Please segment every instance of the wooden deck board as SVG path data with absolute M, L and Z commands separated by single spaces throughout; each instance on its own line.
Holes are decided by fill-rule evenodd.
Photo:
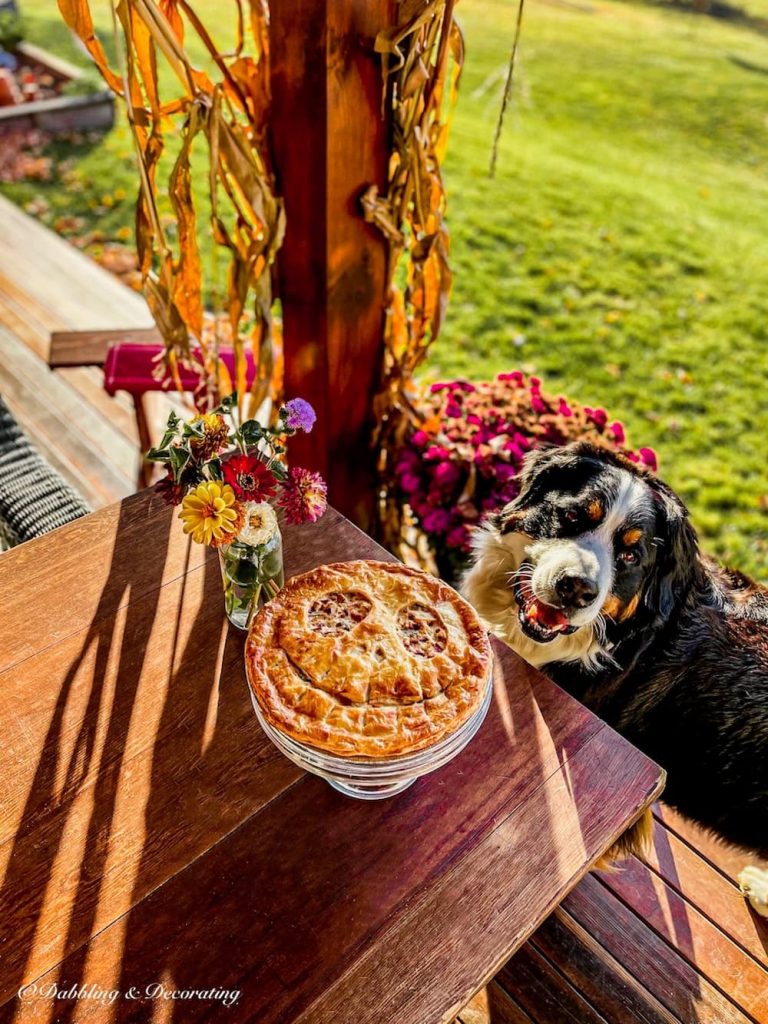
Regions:
M 131 399 L 123 393 L 111 398 L 104 390 L 102 370 L 95 367 L 68 367 L 52 371 L 48 366 L 51 332 L 63 330 L 145 330 L 154 324 L 143 299 L 61 238 L 0 196 L 0 393 L 38 450 L 94 509 L 111 503 L 135 491 L 139 458 L 139 443 Z M 156 426 L 165 421 L 170 408 L 178 405 L 177 397 L 155 393 L 148 396 L 151 420 Z
M 644 860 L 632 859 L 614 873 L 595 873 L 584 879 L 485 989 L 458 1015 L 459 1024 L 528 1024 L 550 1024 L 603 1021 L 607 1024 L 764 1024 L 768 1019 L 768 922 L 753 913 L 739 892 L 735 877 L 747 863 L 761 863 L 747 854 L 725 846 L 665 806 L 656 805 L 653 848 Z M 507 1001 L 497 993 L 500 987 L 506 993 Z

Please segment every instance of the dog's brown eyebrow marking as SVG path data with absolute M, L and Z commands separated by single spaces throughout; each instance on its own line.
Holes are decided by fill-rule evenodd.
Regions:
M 602 503 L 598 500 L 594 499 L 587 505 L 587 514 L 590 520 L 596 522 L 603 518 L 604 511 Z
M 627 620 L 633 616 L 637 608 L 639 601 L 639 594 L 635 594 L 625 605 L 618 596 L 614 594 L 610 594 L 601 609 L 602 613 L 609 617 L 622 622 Z
M 634 614 L 639 603 L 639 593 L 636 593 L 625 606 L 619 617 L 622 622 L 631 618 Z
M 622 537 L 622 543 L 627 546 L 630 546 L 636 544 L 640 540 L 643 535 L 643 530 L 639 528 L 633 528 L 625 531 Z

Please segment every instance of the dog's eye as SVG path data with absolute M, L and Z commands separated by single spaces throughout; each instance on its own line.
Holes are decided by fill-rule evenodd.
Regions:
M 570 509 L 565 512 L 565 517 L 567 521 L 573 522 L 578 519 L 578 513 L 575 509 Z
M 639 555 L 636 549 L 625 549 L 620 551 L 618 556 L 619 560 L 628 565 L 638 564 L 639 559 Z

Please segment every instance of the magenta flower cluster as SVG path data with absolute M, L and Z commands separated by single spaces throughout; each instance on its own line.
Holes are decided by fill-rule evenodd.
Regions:
M 562 396 L 553 398 L 541 391 L 541 379 L 516 371 L 500 374 L 494 381 L 475 384 L 462 380 L 434 384 L 422 410 L 425 426 L 412 432 L 394 462 L 398 488 L 430 542 L 438 558 L 446 559 L 455 567 L 460 565 L 469 550 L 472 530 L 489 510 L 499 509 L 518 494 L 517 477 L 526 454 L 536 443 L 563 444 L 579 439 L 592 440 L 620 451 L 630 459 L 656 470 L 656 456 L 651 448 L 627 449 L 625 429 L 619 420 L 611 422 L 605 409 L 582 406 Z

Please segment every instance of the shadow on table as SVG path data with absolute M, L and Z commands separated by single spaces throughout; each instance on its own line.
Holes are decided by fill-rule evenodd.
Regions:
M 0 893 L 0 904 L 15 908 L 0 925 L 0 946 L 5 952 L 5 976 L 11 980 L 9 991 L 16 991 L 26 975 L 57 862 L 64 849 L 72 809 L 89 775 L 94 776 L 94 790 L 71 917 L 60 922 L 60 935 L 66 935 L 64 950 L 86 942 L 92 933 L 101 882 L 106 863 L 125 746 L 148 638 L 153 628 L 168 545 L 167 531 L 149 554 L 157 576 L 149 580 L 143 571 L 140 585 L 146 596 L 127 605 L 123 635 L 133 638 L 129 649 L 122 645 L 114 672 L 110 667 L 116 635 L 116 611 L 132 597 L 137 548 L 135 535 L 126 529 L 132 506 L 121 506 L 109 573 L 81 647 L 63 680 L 9 858 Z M 91 687 L 74 743 L 64 740 L 67 716 L 72 714 L 70 705 L 79 687 L 83 686 L 87 674 Z M 80 670 L 92 660 L 93 669 Z
M 191 623 L 184 622 L 184 641 L 177 651 L 184 603 L 180 596 L 176 622 L 168 626 L 174 652 L 152 742 L 151 769 L 142 818 L 144 842 L 130 866 L 134 871 L 125 917 L 111 928 L 117 947 L 109 947 L 109 963 L 89 962 L 87 941 L 93 933 L 114 830 L 117 802 L 125 798 L 124 753 L 150 635 L 157 623 L 168 534 L 147 557 L 156 568 L 155 586 L 127 606 L 123 635 L 132 641 L 115 654 L 115 608 L 129 600 L 134 583 L 135 538 L 124 545 L 119 526 L 110 571 L 91 625 L 63 681 L 8 868 L 0 899 L 32 893 L 15 917 L 0 949 L 14 951 L 5 968 L 15 987 L 25 977 L 74 802 L 90 772 L 95 782 L 70 915 L 59 927 L 70 954 L 55 975 L 68 986 L 89 982 L 89 974 L 111 978 L 116 989 L 156 982 L 178 989 L 215 985 L 243 986 L 252 1001 L 264 1000 L 258 1021 L 289 1020 L 307 1004 L 306 977 L 322 956 L 328 985 L 360 944 L 369 941 L 371 921 L 384 930 L 412 891 L 403 881 L 402 864 L 422 873 L 424 885 L 445 874 L 458 854 L 441 851 L 423 824 L 433 815 L 448 816 L 467 844 L 476 829 L 493 830 L 503 819 L 501 797 L 496 811 L 477 806 L 476 794 L 490 792 L 482 770 L 498 776 L 498 788 L 513 800 L 517 781 L 506 769 L 505 749 L 517 743 L 520 730 L 536 732 L 540 757 L 525 766 L 525 793 L 536 793 L 567 754 L 553 741 L 552 728 L 529 686 L 523 686 L 506 707 L 501 696 L 495 710 L 495 747 L 491 754 L 478 743 L 443 771 L 443 787 L 420 783 L 394 802 L 352 806 L 318 780 L 291 790 L 287 812 L 268 804 L 260 813 L 258 831 L 245 822 L 230 842 L 209 849 L 207 875 L 189 866 L 175 905 L 143 898 L 173 872 L 174 865 L 161 855 L 175 815 L 195 822 L 195 802 L 221 799 L 216 785 L 227 758 L 230 717 L 240 713 L 246 698 L 240 675 L 220 678 L 221 664 L 243 641 L 230 631 L 222 648 L 212 641 L 213 623 L 221 624 L 221 583 L 215 558 L 205 560 L 201 599 Z M 73 752 L 64 760 L 62 739 L 67 705 L 85 660 L 94 657 L 93 685 Z M 566 785 L 549 801 L 535 844 L 557 849 L 563 816 L 571 814 L 571 832 L 579 832 L 574 800 Z M 200 920 L 207 909 L 214 917 L 222 948 L 206 949 L 185 938 L 190 920 Z M 217 1006 L 176 1002 L 163 1005 L 163 1019 L 182 1022 L 215 1014 Z M 339 879 L 338 863 L 366 864 L 371 857 L 382 857 L 383 876 Z M 139 1021 L 153 1015 L 150 1005 L 117 1003 L 100 1009 L 99 1022 L 131 1014 Z M 450 779 L 461 778 L 463 764 L 477 773 L 477 789 L 465 787 L 461 807 L 452 800 Z M 56 1004 L 56 1024 L 67 1024 L 82 1013 L 76 1000 Z M 392 824 L 375 832 L 386 849 L 371 848 L 366 825 L 374 814 Z M 42 843 L 35 827 L 43 808 L 56 807 Z M 176 870 L 189 863 L 185 851 L 178 848 Z M 305 892 L 311 891 L 318 906 L 304 907 Z M 274 1005 L 283 1007 L 270 1013 L 270 985 L 274 985 Z M 381 893 L 382 878 L 387 876 L 393 891 Z M 201 877 L 213 891 L 195 887 Z M 204 978 L 206 967 L 220 976 Z M 206 683 L 190 687 L 192 676 Z M 339 830 L 327 827 L 336 817 Z M 262 963 L 252 950 L 264 951 Z

